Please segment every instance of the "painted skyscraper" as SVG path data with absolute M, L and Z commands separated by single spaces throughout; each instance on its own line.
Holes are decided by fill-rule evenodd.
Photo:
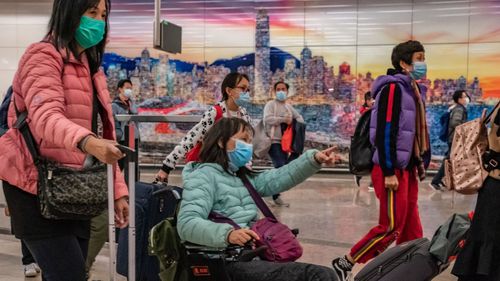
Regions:
M 266 100 L 269 96 L 271 76 L 270 61 L 270 30 L 269 17 L 265 10 L 259 10 L 257 14 L 256 23 L 256 36 L 255 41 L 256 45 L 255 50 L 255 81 L 254 88 L 255 94 L 254 96 L 256 100 Z
M 150 54 L 146 47 L 141 54 L 141 58 L 139 66 L 140 88 L 140 94 L 142 99 L 154 98 L 153 91 L 154 82 L 153 80 L 151 70 L 151 65 Z

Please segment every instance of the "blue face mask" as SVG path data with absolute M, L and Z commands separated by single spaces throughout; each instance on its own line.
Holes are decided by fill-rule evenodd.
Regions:
M 250 102 L 250 94 L 247 90 L 246 92 L 241 92 L 238 99 L 234 100 L 234 101 L 238 106 L 242 106 Z
M 235 148 L 230 151 L 226 151 L 229 159 L 229 169 L 234 172 L 238 171 L 242 167 L 252 160 L 253 149 L 253 145 L 238 139 L 235 139 Z
M 286 92 L 282 91 L 278 91 L 276 94 L 276 99 L 279 101 L 283 101 L 287 99 L 287 95 Z
M 105 21 L 101 20 L 94 19 L 86 16 L 82 16 L 79 27 L 77 29 L 75 34 L 75 38 L 78 43 L 82 48 L 87 49 L 92 47 L 98 44 L 103 40 L 105 31 L 106 24 Z
M 418 80 L 425 78 L 427 74 L 427 66 L 425 62 L 422 62 L 418 61 L 413 63 L 413 71 L 410 72 L 410 76 L 411 75 L 413 79 Z

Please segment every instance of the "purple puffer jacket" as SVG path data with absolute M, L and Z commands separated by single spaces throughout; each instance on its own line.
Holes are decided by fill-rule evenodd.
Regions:
M 396 151 L 397 149 L 397 161 L 394 165 L 394 168 L 405 169 L 409 165 L 412 155 L 416 128 L 416 102 L 411 83 L 411 78 L 403 74 L 399 73 L 394 75 L 383 75 L 378 77 L 372 85 L 372 95 L 374 95 L 375 101 L 371 114 L 370 131 L 370 141 L 374 146 L 376 137 L 377 125 L 377 118 L 380 95 L 378 95 L 383 88 L 391 83 L 395 82 L 401 89 L 402 96 L 401 103 L 401 112 L 399 118 L 399 128 L 397 138 Z M 424 103 L 427 89 L 424 85 L 419 85 Z M 374 164 L 379 165 L 379 155 L 376 148 L 373 158 Z M 427 168 L 430 157 L 426 158 L 424 161 Z

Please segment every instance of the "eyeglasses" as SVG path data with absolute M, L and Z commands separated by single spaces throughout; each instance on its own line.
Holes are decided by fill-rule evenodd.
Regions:
M 251 90 L 249 88 L 240 86 L 238 86 L 233 89 L 240 89 L 244 92 L 248 92 Z

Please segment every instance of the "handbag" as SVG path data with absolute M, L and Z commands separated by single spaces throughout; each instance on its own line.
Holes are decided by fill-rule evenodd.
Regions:
M 250 182 L 244 175 L 241 178 L 245 186 L 256 204 L 265 217 L 252 225 L 251 229 L 259 235 L 260 239 L 255 242 L 256 247 L 266 246 L 268 248 L 261 254 L 261 258 L 269 261 L 278 262 L 290 262 L 295 261 L 301 257 L 303 253 L 303 249 L 296 237 L 295 233 L 287 226 L 279 222 L 261 197 Z
M 292 124 L 293 128 L 293 134 L 292 149 L 294 153 L 298 154 L 302 154 L 304 149 L 305 140 L 306 124 L 299 122 L 295 119 L 294 119 Z
M 19 129 L 26 143 L 28 149 L 38 170 L 38 201 L 41 214 L 45 219 L 68 220 L 87 220 L 100 214 L 107 208 L 107 168 L 105 164 L 96 160 L 88 167 L 81 169 L 75 169 L 63 166 L 58 163 L 49 160 L 41 156 L 38 150 L 33 136 L 26 121 L 28 113 L 26 110 L 20 113 L 15 105 L 17 119 L 14 127 Z M 98 104 L 96 91 L 94 87 L 92 125 L 92 132 L 97 133 L 97 124 Z
M 264 120 L 262 120 L 254 127 L 253 150 L 254 156 L 256 156 L 256 158 L 261 158 L 259 159 L 265 158 L 268 153 L 272 143 L 271 142 L 271 137 L 267 134 L 264 122 Z M 274 133 L 274 126 L 271 130 L 271 135 L 275 134 Z
M 294 136 L 293 133 L 293 129 L 292 125 L 288 125 L 282 136 L 281 142 L 282 150 L 286 153 L 293 153 L 292 144 Z
M 445 174 L 444 181 L 448 189 L 456 191 L 463 194 L 475 194 L 482 188 L 484 180 L 488 177 L 488 172 L 484 169 L 482 156 L 488 148 L 488 138 L 486 124 L 488 124 L 491 118 L 491 114 L 496 110 L 500 103 L 499 102 L 488 116 L 475 119 L 471 121 L 462 124 L 456 127 L 454 135 L 449 159 L 445 160 Z
M 451 262 L 456 259 L 457 255 L 463 247 L 464 242 L 471 225 L 474 213 L 473 211 L 467 214 L 454 214 L 442 225 L 437 229 L 431 241 L 429 252 L 443 265 L 447 265 Z
M 255 241 L 255 247 L 264 249 L 258 253 L 262 259 L 274 262 L 292 262 L 302 257 L 303 249 L 296 237 L 298 230 L 292 230 L 287 226 L 279 222 L 250 182 L 244 175 L 240 177 L 255 203 L 265 217 L 259 220 L 252 225 L 251 229 L 259 235 L 260 240 Z M 221 223 L 229 223 L 236 229 L 240 229 L 239 225 L 230 219 L 217 213 L 211 212 L 208 219 Z

